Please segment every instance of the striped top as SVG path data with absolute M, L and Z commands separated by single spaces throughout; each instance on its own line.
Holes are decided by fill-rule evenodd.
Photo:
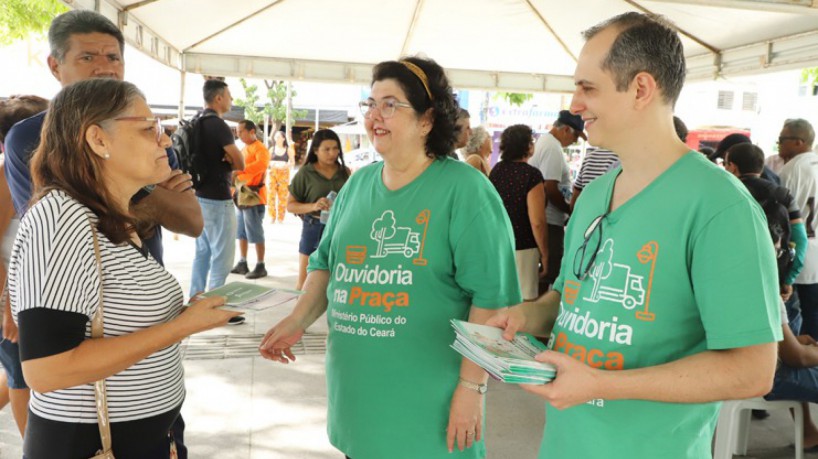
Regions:
M 618 163 L 618 157 L 612 152 L 608 150 L 598 149 L 588 151 L 582 163 L 580 170 L 574 183 L 574 187 L 581 190 L 592 181 L 610 170 Z
M 70 324 L 84 324 L 84 339 L 91 338 L 91 321 L 98 304 L 99 281 L 89 218 L 96 224 L 97 218 L 90 210 L 62 191 L 52 191 L 32 207 L 24 216 L 13 248 L 9 271 L 10 294 L 14 319 L 20 326 L 20 347 L 22 360 L 53 355 L 70 350 L 78 344 L 67 347 L 58 335 L 83 334 L 82 330 L 72 329 Z M 121 336 L 171 320 L 181 312 L 183 294 L 176 279 L 151 257 L 146 257 L 129 244 L 115 245 L 103 233 L 97 232 L 101 255 L 105 337 Z M 106 379 L 110 421 L 117 422 L 145 419 L 167 412 L 181 405 L 185 395 L 181 357 L 177 343 L 153 354 L 125 370 Z M 35 415 L 54 421 L 77 423 L 97 423 L 93 384 L 87 384 L 45 393 L 32 392 L 30 408 Z M 61 321 L 42 321 L 43 317 Z M 45 329 L 35 326 L 39 320 Z

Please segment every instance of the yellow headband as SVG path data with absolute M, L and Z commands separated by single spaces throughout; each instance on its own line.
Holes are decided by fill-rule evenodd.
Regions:
M 415 64 L 409 61 L 402 60 L 398 61 L 403 65 L 419 78 L 424 87 L 427 94 L 430 100 L 434 100 L 428 85 L 428 79 L 424 71 L 419 67 Z

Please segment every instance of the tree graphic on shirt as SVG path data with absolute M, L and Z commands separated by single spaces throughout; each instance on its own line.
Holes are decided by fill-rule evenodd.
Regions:
M 372 230 L 370 236 L 371 239 L 375 240 L 378 244 L 376 255 L 378 257 L 384 256 L 383 249 L 384 241 L 393 237 L 394 237 L 396 230 L 395 226 L 396 222 L 393 211 L 388 210 L 383 213 L 381 217 L 375 220 L 372 225 Z

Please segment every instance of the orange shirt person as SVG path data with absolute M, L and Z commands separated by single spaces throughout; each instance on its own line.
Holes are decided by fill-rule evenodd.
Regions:
M 242 150 L 245 162 L 245 170 L 236 172 L 235 183 L 241 182 L 247 185 L 259 195 L 259 203 L 244 207 L 237 199 L 237 238 L 239 242 L 240 259 L 230 273 L 242 274 L 249 279 L 255 279 L 268 276 L 264 265 L 265 247 L 264 233 L 262 224 L 267 201 L 267 192 L 265 182 L 265 174 L 271 158 L 270 151 L 256 138 L 256 126 L 251 120 L 242 120 L 239 124 L 237 129 L 239 137 L 247 146 Z M 257 263 L 254 269 L 250 271 L 247 264 L 248 241 L 256 246 Z

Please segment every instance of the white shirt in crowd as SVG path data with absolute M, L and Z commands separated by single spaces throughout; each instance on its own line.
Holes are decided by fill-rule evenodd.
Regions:
M 775 174 L 780 175 L 782 169 L 785 163 L 783 159 L 777 154 L 767 157 L 765 160 L 765 166 L 774 172 Z
M 784 165 L 779 174 L 783 185 L 789 189 L 805 223 L 808 241 L 803 270 L 796 279 L 796 284 L 818 284 L 818 240 L 815 236 L 818 229 L 818 219 L 816 219 L 816 200 L 818 200 L 818 155 L 813 152 L 806 152 L 796 156 Z
M 571 187 L 570 170 L 564 155 L 561 144 L 551 133 L 545 133 L 539 137 L 536 143 L 534 155 L 529 159 L 528 163 L 540 170 L 545 181 L 552 180 L 558 182 L 558 186 L 564 198 L 570 193 Z M 546 208 L 546 212 L 547 224 L 561 226 L 567 221 L 568 215 L 549 202 Z

